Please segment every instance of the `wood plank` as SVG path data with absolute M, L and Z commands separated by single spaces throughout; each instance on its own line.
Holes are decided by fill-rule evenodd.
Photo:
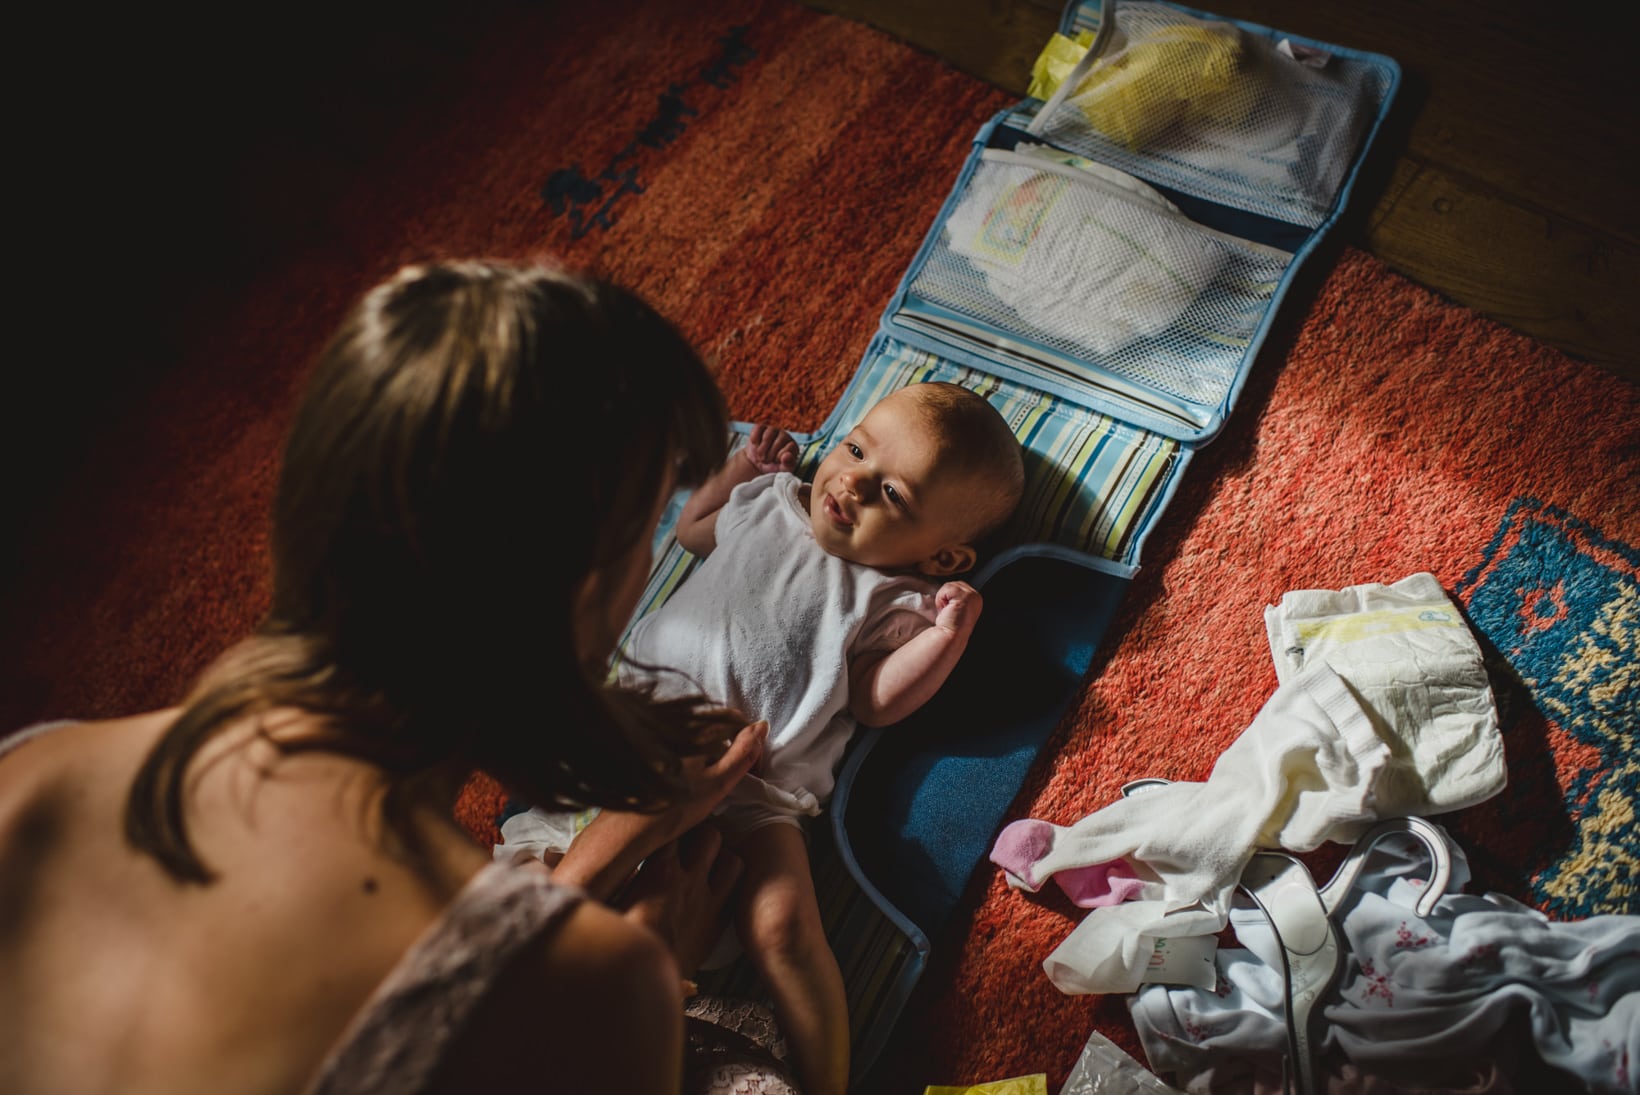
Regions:
M 1634 291 L 1640 283 L 1640 248 L 1545 210 L 1529 208 L 1430 162 L 1407 157 L 1398 162 L 1390 185 L 1369 218 L 1364 246 L 1393 269 L 1463 305 L 1570 354 L 1598 364 L 1631 381 L 1640 382 L 1640 318 Z
M 1032 64 L 1055 30 L 1065 5 L 1051 0 L 946 0 L 804 0 L 806 6 L 866 24 L 937 56 L 955 68 L 1022 97 L 1028 86 Z
M 1372 4 L 1313 3 L 1306 0 L 1209 0 L 1208 10 L 1324 41 L 1390 56 L 1403 68 L 1403 86 L 1398 109 L 1408 113 L 1406 153 L 1485 181 L 1528 207 L 1540 207 L 1640 244 L 1640 209 L 1627 165 L 1640 161 L 1640 130 L 1635 110 L 1640 101 L 1628 72 L 1628 43 L 1618 26 L 1635 22 L 1631 4 L 1604 24 L 1587 9 L 1552 12 L 1524 0 L 1490 0 L 1485 4 L 1463 0 L 1381 0 Z

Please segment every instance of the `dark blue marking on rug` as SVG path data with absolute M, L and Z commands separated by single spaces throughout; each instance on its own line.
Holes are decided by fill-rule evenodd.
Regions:
M 569 217 L 572 240 L 579 240 L 594 228 L 609 229 L 615 222 L 615 206 L 629 196 L 644 193 L 645 187 L 638 182 L 639 167 L 646 154 L 666 148 L 682 135 L 690 121 L 701 112 L 689 103 L 702 88 L 726 89 L 738 79 L 736 68 L 756 57 L 756 51 L 743 40 L 747 26 L 734 26 L 717 41 L 722 48 L 718 56 L 698 70 L 692 79 L 671 83 L 659 97 L 655 113 L 600 171 L 589 177 L 578 163 L 553 171 L 538 193 L 553 215 Z

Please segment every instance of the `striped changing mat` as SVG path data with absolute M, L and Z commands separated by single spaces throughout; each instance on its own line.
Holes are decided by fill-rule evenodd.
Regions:
M 879 335 L 838 404 L 818 432 L 795 436 L 800 446 L 798 475 L 807 477 L 829 449 L 888 392 L 907 385 L 943 379 L 983 393 L 1013 427 L 1025 450 L 1027 479 L 1023 501 L 990 560 L 971 579 L 978 587 L 1014 560 L 1039 553 L 1131 574 L 1146 530 L 1171 495 L 1192 450 L 1176 440 L 1154 434 L 1061 399 Z M 839 960 L 848 996 L 855 1076 L 862 1075 L 878 1055 L 924 967 L 930 948 L 927 932 L 894 906 L 862 869 L 841 823 L 811 829 L 813 868 L 827 935 Z M 662 603 L 699 562 L 679 546 L 671 533 L 683 498 L 678 497 L 657 532 L 655 567 L 636 614 L 640 617 Z M 767 999 L 750 962 L 743 959 L 698 979 L 703 993 Z M 840 806 L 847 792 L 845 771 L 833 806 Z M 750 424 L 737 424 L 734 444 L 741 444 Z

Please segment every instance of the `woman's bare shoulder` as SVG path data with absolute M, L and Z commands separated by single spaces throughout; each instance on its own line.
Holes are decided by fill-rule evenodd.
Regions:
M 48 719 L 26 726 L 0 727 L 0 758 L 4 758 L 7 767 L 0 772 L 29 769 L 94 750 L 100 755 L 111 749 L 143 753 L 176 717 L 179 709 L 167 708 L 134 715 L 94 720 L 71 718 Z
M 157 711 L 142 715 L 99 721 L 68 720 L 10 729 L 0 749 L 0 862 L 21 854 L 32 866 L 45 862 L 75 830 L 72 820 L 87 813 L 85 802 L 99 803 L 106 796 L 123 791 L 128 775 L 174 716 L 174 711 Z
M 580 904 L 561 926 L 527 949 L 490 991 L 443 1065 L 435 1089 L 452 1092 L 484 1089 L 495 1082 L 539 1088 L 545 1080 L 553 1090 L 674 1093 L 679 1089 L 683 1042 L 682 983 L 670 953 L 656 934 L 589 900 Z

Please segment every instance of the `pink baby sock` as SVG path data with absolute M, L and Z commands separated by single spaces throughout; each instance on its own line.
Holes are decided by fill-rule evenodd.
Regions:
M 1117 859 L 1108 862 L 1059 872 L 1053 878 L 1075 904 L 1083 909 L 1115 905 L 1136 897 L 1141 893 L 1143 883 L 1124 859 Z
M 1009 824 L 998 836 L 989 858 L 1009 875 L 1011 883 L 1036 893 L 1043 881 L 1035 877 L 1033 867 L 1052 849 L 1056 830 L 1051 823 L 1035 819 L 1023 819 Z M 1090 908 L 1115 905 L 1139 894 L 1142 883 L 1125 859 L 1119 859 L 1058 871 L 1053 877 L 1070 899 L 1079 907 Z

